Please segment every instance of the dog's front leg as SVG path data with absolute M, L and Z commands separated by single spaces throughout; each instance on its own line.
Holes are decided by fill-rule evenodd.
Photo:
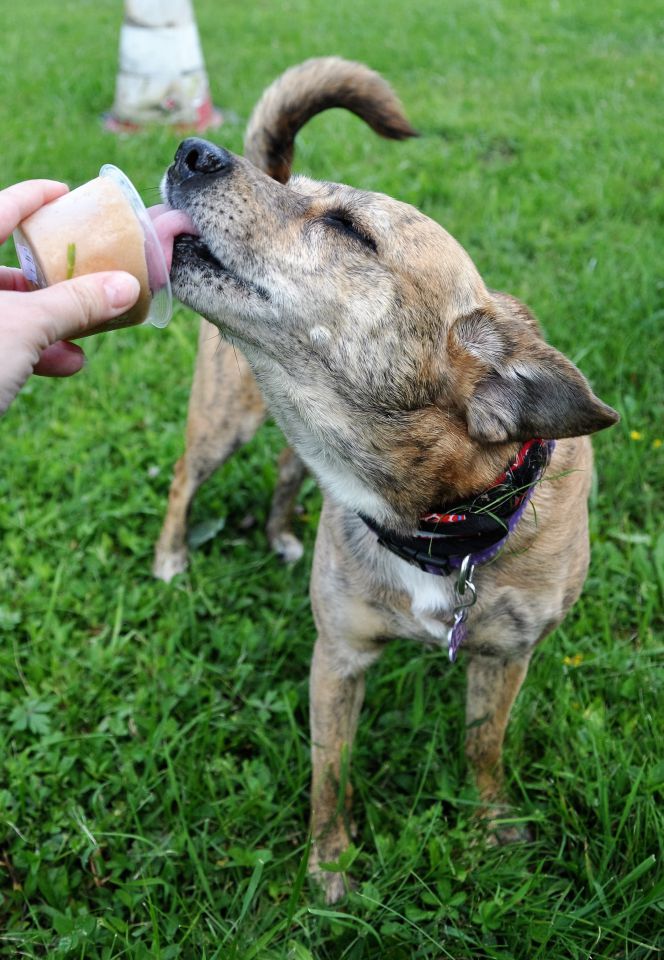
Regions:
M 337 861 L 340 855 L 348 846 L 352 832 L 351 810 L 350 757 L 364 695 L 364 670 L 339 654 L 338 647 L 320 632 L 314 648 L 310 679 L 310 716 L 312 743 L 312 808 L 311 819 L 312 845 L 309 863 L 309 871 L 324 889 L 327 903 L 337 902 L 346 892 L 344 873 L 324 871 L 321 864 Z
M 512 826 L 506 826 L 501 829 L 497 822 L 500 818 L 501 805 L 504 801 L 502 754 L 504 737 L 512 707 L 527 672 L 530 655 L 521 658 L 506 660 L 491 656 L 472 656 L 468 664 L 466 718 L 467 727 L 466 742 L 466 755 L 473 770 L 482 803 L 481 815 L 488 819 L 495 842 L 504 843 L 524 838 L 524 832 Z
M 350 757 L 364 695 L 365 669 L 378 660 L 390 635 L 389 624 L 377 603 L 367 602 L 363 580 L 363 572 L 344 533 L 348 520 L 336 504 L 325 497 L 315 546 L 311 585 L 312 609 L 318 633 L 314 649 L 310 675 L 310 720 L 312 744 L 312 761 L 311 822 L 312 844 L 309 862 L 310 873 L 323 885 L 328 903 L 334 903 L 346 893 L 346 882 L 342 873 L 322 870 L 321 864 L 337 861 L 349 844 L 352 831 L 351 810 Z

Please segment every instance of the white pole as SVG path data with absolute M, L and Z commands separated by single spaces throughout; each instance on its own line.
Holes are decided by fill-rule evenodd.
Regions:
M 200 41 L 191 0 L 125 0 L 125 14 L 120 36 L 119 69 L 112 112 L 104 119 L 107 129 L 117 132 L 137 129 L 146 124 L 160 123 L 199 131 L 221 124 L 222 117 L 212 104 Z

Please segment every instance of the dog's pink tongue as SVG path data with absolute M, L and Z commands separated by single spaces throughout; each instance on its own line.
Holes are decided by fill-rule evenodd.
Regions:
M 171 209 L 166 204 L 160 204 L 147 209 L 163 252 L 168 271 L 171 269 L 173 254 L 173 245 L 175 237 L 182 234 L 189 234 L 197 237 L 200 233 L 195 227 L 190 217 L 183 211 Z

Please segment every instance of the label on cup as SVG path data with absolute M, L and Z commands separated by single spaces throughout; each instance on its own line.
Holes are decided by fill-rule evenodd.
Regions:
M 20 264 L 21 270 L 26 279 L 35 285 L 39 285 L 37 269 L 32 253 L 29 247 L 19 242 L 15 242 L 16 249 Z

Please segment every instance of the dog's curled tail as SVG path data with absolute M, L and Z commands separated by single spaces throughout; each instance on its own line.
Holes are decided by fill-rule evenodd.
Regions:
M 287 70 L 268 87 L 258 102 L 249 120 L 245 137 L 245 157 L 279 182 L 285 183 L 290 177 L 296 135 L 305 123 L 315 115 L 329 108 L 342 107 L 358 115 L 376 132 L 384 137 L 399 140 L 417 135 L 406 118 L 402 107 L 394 91 L 380 75 L 362 64 L 335 57 L 313 58 Z

